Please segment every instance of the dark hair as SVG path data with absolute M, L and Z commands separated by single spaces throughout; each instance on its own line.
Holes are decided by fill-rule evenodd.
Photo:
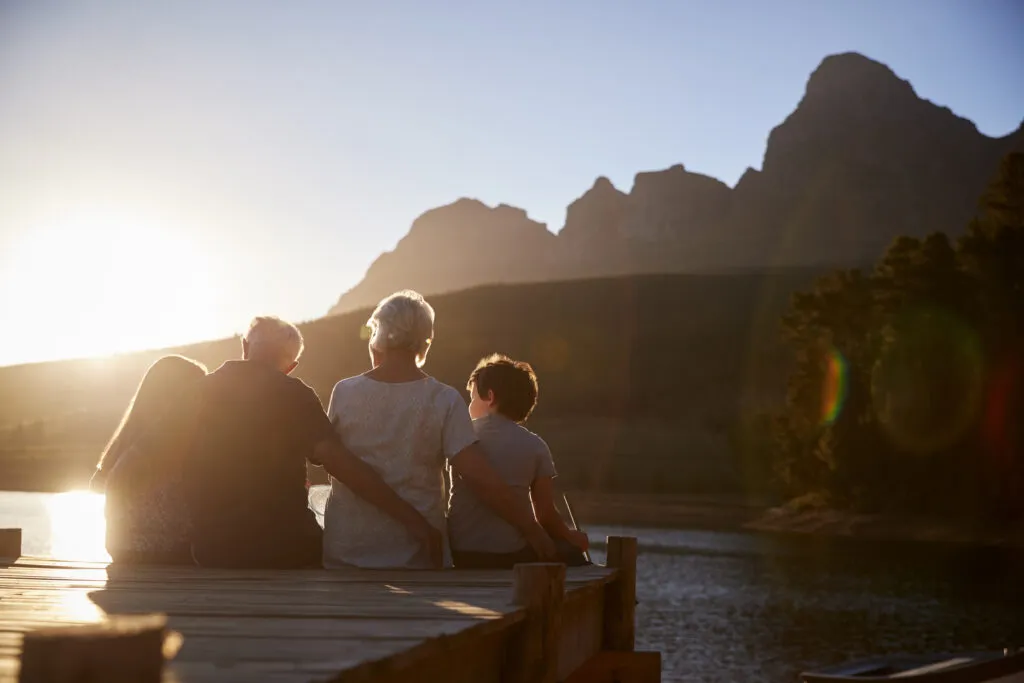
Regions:
M 182 397 L 186 388 L 206 374 L 206 368 L 202 364 L 179 355 L 168 355 L 160 358 L 151 365 L 145 374 L 121 421 L 99 459 L 96 469 L 108 472 L 116 463 L 119 457 L 138 439 L 140 435 Z
M 474 385 L 479 396 L 484 397 L 491 391 L 497 404 L 497 412 L 518 423 L 525 422 L 532 412 L 536 404 L 538 395 L 538 384 L 536 374 L 528 363 L 514 360 L 501 354 L 494 354 L 481 360 L 470 376 L 467 387 L 471 392 Z

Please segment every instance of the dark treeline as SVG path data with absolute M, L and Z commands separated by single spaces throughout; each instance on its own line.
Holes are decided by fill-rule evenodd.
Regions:
M 789 497 L 807 496 L 829 505 L 866 511 L 952 517 L 988 523 L 1020 521 L 1024 516 L 1024 288 L 1024 153 L 1008 156 L 980 202 L 978 214 L 958 240 L 937 233 L 923 239 L 899 238 L 871 271 L 845 270 L 821 278 L 811 290 L 797 294 L 782 323 L 795 358 L 784 409 L 761 420 L 750 441 L 764 446 L 759 455 L 770 460 L 779 485 Z

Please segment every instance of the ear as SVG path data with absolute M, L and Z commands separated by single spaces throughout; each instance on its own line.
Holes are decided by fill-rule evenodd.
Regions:
M 495 404 L 495 398 L 493 390 L 488 390 L 486 397 L 481 397 L 486 404 L 491 405 Z
M 242 354 L 243 360 L 248 360 L 249 354 L 249 344 L 246 338 L 242 338 L 241 342 L 242 344 Z
M 283 374 L 289 375 L 293 372 L 300 362 L 296 360 L 286 367 Z

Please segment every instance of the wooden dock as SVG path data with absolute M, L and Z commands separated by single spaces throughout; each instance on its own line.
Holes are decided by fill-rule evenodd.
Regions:
M 122 671 L 129 665 L 105 645 L 70 649 L 58 642 L 69 637 L 83 643 L 97 628 L 51 628 L 101 624 L 116 632 L 119 623 L 133 620 L 123 615 L 166 615 L 166 631 L 159 617 L 163 654 L 172 655 L 154 679 L 178 683 L 251 682 L 300 683 L 326 681 L 369 683 L 404 681 L 484 682 L 627 681 L 646 683 L 660 680 L 660 657 L 655 653 L 634 653 L 635 538 L 608 538 L 608 567 L 567 568 L 553 564 L 518 565 L 514 571 L 309 570 L 305 571 L 224 570 L 168 567 L 130 568 L 28 557 L 0 562 L 0 683 L 19 681 L 23 649 L 26 663 L 32 642 L 34 658 L 21 674 L 24 683 L 140 680 Z M 125 640 L 124 651 L 138 652 L 141 641 Z

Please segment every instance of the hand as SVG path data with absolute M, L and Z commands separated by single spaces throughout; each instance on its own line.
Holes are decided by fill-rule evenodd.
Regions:
M 536 524 L 526 538 L 529 544 L 537 556 L 539 562 L 553 562 L 558 560 L 558 553 L 554 542 L 539 524 Z
M 589 548 L 589 538 L 586 533 L 576 530 L 570 530 L 566 538 L 569 543 L 585 554 Z
M 421 524 L 418 524 L 412 531 L 413 535 L 420 544 L 423 549 L 427 552 L 431 568 L 436 569 L 442 569 L 444 557 L 443 552 L 443 536 L 441 532 L 423 519 Z

